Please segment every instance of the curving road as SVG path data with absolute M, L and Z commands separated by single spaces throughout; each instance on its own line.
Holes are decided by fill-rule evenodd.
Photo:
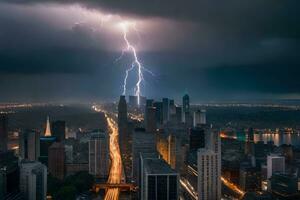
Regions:
M 105 115 L 110 133 L 110 149 L 111 165 L 109 177 L 107 182 L 111 184 L 117 184 L 121 183 L 122 171 L 122 162 L 121 158 L 119 145 L 118 140 L 118 127 L 116 122 L 106 114 Z M 119 188 L 112 188 L 107 190 L 104 200 L 115 200 L 119 199 L 119 195 L 120 191 Z
M 109 144 L 110 155 L 111 161 L 111 165 L 109 177 L 107 183 L 112 184 L 120 184 L 122 180 L 122 163 L 119 145 L 118 140 L 118 126 L 116 122 L 113 118 L 108 115 L 107 111 L 103 110 L 96 106 L 91 107 L 97 112 L 103 112 L 107 121 L 107 123 L 110 135 Z M 119 188 L 108 188 L 106 192 L 104 200 L 119 200 L 120 190 Z

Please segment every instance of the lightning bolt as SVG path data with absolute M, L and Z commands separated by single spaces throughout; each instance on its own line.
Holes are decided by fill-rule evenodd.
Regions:
M 138 104 L 139 106 L 140 104 L 140 98 L 142 94 L 141 91 L 141 86 L 144 82 L 145 80 L 144 79 L 143 72 L 148 72 L 151 76 L 155 76 L 155 74 L 151 71 L 143 66 L 139 59 L 136 48 L 130 41 L 128 37 L 129 31 L 129 30 L 133 30 L 137 36 L 140 42 L 141 38 L 140 31 L 136 28 L 136 23 L 131 21 L 124 21 L 119 17 L 118 21 L 121 26 L 122 33 L 124 41 L 126 45 L 126 47 L 122 50 L 121 55 L 117 58 L 116 58 L 114 62 L 118 62 L 122 59 L 126 52 L 130 52 L 133 56 L 133 60 L 129 68 L 125 70 L 125 75 L 123 83 L 123 95 L 126 95 L 127 87 L 127 82 L 129 75 L 129 74 L 132 70 L 136 68 L 137 74 L 137 81 L 135 85 L 134 92 L 135 96 L 137 96 Z M 100 27 L 103 27 L 104 24 L 111 21 L 113 16 L 112 15 L 108 15 L 106 16 L 102 16 L 101 18 L 101 22 Z
M 140 39 L 140 35 L 139 35 L 135 25 L 134 23 L 125 22 L 121 24 L 122 26 L 123 34 L 123 38 L 126 44 L 126 51 L 130 51 L 132 53 L 133 57 L 133 61 L 130 68 L 126 70 L 123 87 L 123 95 L 127 94 L 126 93 L 127 80 L 129 72 L 133 70 L 134 67 L 137 67 L 138 79 L 135 86 L 135 96 L 137 96 L 138 101 L 138 105 L 140 105 L 141 88 L 141 84 L 144 79 L 143 74 L 143 70 L 149 73 L 153 76 L 155 76 L 155 74 L 148 69 L 143 66 L 138 57 L 136 48 L 131 44 L 128 38 L 128 32 L 130 27 L 133 27 L 133 30 L 136 31 Z M 119 61 L 122 57 L 123 56 L 125 51 L 123 49 L 121 56 L 115 61 Z
M 129 72 L 133 70 L 135 66 L 133 65 L 132 64 L 131 68 L 127 69 L 125 75 L 123 86 L 123 91 L 122 95 L 126 96 L 124 95 L 126 95 L 127 81 L 129 73 Z

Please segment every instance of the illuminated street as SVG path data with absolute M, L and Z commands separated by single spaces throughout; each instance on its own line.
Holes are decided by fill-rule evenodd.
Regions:
M 240 195 L 240 197 L 243 197 L 245 193 L 245 192 L 238 187 L 238 186 L 226 179 L 222 176 L 221 179 L 222 183 L 230 189 L 236 193 Z
M 121 182 L 122 170 L 122 164 L 119 146 L 118 141 L 118 130 L 116 122 L 106 114 L 105 115 L 105 116 L 107 120 L 108 126 L 110 130 L 110 148 L 111 165 L 108 183 L 115 184 L 117 184 Z M 108 189 L 106 194 L 105 197 L 106 200 L 114 200 L 118 199 L 120 190 L 117 188 L 111 188 L 113 189 Z
M 117 184 L 121 183 L 122 177 L 122 162 L 121 158 L 119 145 L 118 140 L 118 127 L 116 122 L 113 118 L 109 116 L 107 112 L 98 107 L 94 106 L 92 108 L 97 112 L 103 112 L 107 121 L 107 123 L 110 135 L 109 146 L 111 161 L 111 165 L 109 177 L 107 183 L 110 184 Z M 107 200 L 115 200 L 119 199 L 120 189 L 118 188 L 111 188 L 107 189 L 106 194 L 104 199 Z

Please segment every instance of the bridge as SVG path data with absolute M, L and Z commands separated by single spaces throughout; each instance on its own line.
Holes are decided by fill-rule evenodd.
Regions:
M 137 189 L 137 187 L 132 184 L 126 183 L 113 184 L 109 183 L 101 183 L 99 184 L 95 184 L 94 187 L 94 191 L 98 192 L 100 190 L 105 190 L 113 188 L 117 188 L 121 190 L 119 191 L 136 191 Z

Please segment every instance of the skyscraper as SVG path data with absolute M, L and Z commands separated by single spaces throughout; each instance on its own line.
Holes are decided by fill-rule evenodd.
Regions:
M 198 110 L 194 112 L 193 123 L 193 127 L 196 128 L 194 127 L 199 127 L 201 124 L 200 120 L 201 116 L 200 118 L 201 114 L 201 112 L 202 111 Z
M 221 199 L 221 181 L 220 179 L 221 175 L 221 171 L 219 167 L 218 168 L 219 157 L 218 159 L 218 154 L 213 151 L 213 150 L 205 148 L 202 148 L 198 149 L 197 159 L 198 173 L 198 199 L 201 200 L 217 200 Z
M 200 125 L 205 125 L 206 123 L 206 110 L 202 109 L 201 111 L 200 109 Z
M 6 115 L 0 114 L 0 152 L 6 152 L 7 150 L 7 146 L 8 130 L 8 120 Z
M 143 176 L 141 184 L 142 191 L 141 192 L 141 200 L 158 200 L 162 199 L 167 200 L 175 200 L 179 199 L 179 174 L 168 165 L 164 160 L 157 158 L 145 158 L 143 161 L 142 176 Z
M 44 200 L 46 199 L 47 189 L 47 170 L 46 166 L 45 166 L 39 162 L 33 161 L 22 161 L 20 165 L 20 190 L 26 200 Z
M 120 137 L 125 132 L 127 131 L 128 116 L 127 118 L 127 105 L 126 101 L 125 96 L 120 96 L 120 99 L 118 105 L 118 125 Z
M 131 152 L 131 145 L 130 140 L 131 142 L 131 136 L 128 125 L 127 106 L 125 96 L 120 96 L 120 98 L 118 106 L 118 125 L 119 139 L 119 143 L 121 154 L 126 176 L 128 177 L 131 172 L 131 162 L 130 158 Z
M 89 141 L 89 173 L 99 178 L 105 178 L 108 176 L 109 166 L 109 152 L 108 135 L 105 133 L 100 133 L 100 132 L 92 135 L 90 140 Z
M 170 112 L 169 108 L 170 106 L 169 99 L 167 98 L 163 98 L 162 100 L 163 108 L 162 106 L 163 110 L 163 123 L 167 123 L 168 122 L 170 118 L 169 119 Z
M 46 127 L 44 135 L 44 136 L 48 137 L 53 135 L 51 133 L 50 120 L 48 115 L 46 123 Z
M 57 141 L 56 138 L 57 137 L 51 136 L 42 136 L 44 137 L 40 137 L 40 152 L 39 161 L 47 166 L 48 166 L 48 152 L 49 148 L 53 143 Z
M 268 179 L 272 177 L 272 175 L 276 172 L 284 173 L 285 171 L 285 158 L 286 157 L 275 154 L 272 154 L 267 156 L 267 177 Z
M 146 124 L 145 122 L 146 131 L 151 133 L 155 133 L 156 131 L 156 111 L 155 107 L 147 107 L 146 110 Z
M 138 97 L 136 96 L 129 96 L 129 103 L 128 103 L 130 107 L 134 107 L 132 108 L 138 107 Z M 124 97 L 125 99 L 125 96 Z
M 176 123 L 178 124 L 182 122 L 182 107 L 176 106 L 175 111 L 176 109 Z
M 205 129 L 198 127 L 190 129 L 189 136 L 189 147 L 190 151 L 196 151 L 200 148 L 205 148 L 206 139 L 205 134 Z
M 66 139 L 65 138 L 66 125 L 65 121 L 57 120 L 59 121 L 55 121 L 51 123 L 51 131 L 52 135 L 56 137 L 57 139 L 57 141 L 62 142 Z
M 55 177 L 61 180 L 64 178 L 65 170 L 65 149 L 63 144 L 61 143 L 55 142 L 49 147 L 48 164 L 49 173 L 54 177 Z
M 19 175 L 18 158 L 15 156 L 13 151 L 8 151 L 4 152 L 0 152 L 0 199 L 9 199 L 5 197 L 10 196 L 15 193 L 19 190 Z
M 182 122 L 184 122 L 185 124 L 186 120 L 186 115 L 189 115 L 190 109 L 190 100 L 188 95 L 186 95 L 188 94 L 184 95 L 182 101 L 183 101 L 182 104 Z
M 156 121 L 157 125 L 161 125 L 163 122 L 163 103 L 161 102 L 154 102 L 153 106 L 156 108 Z
M 22 132 L 19 139 L 19 149 L 20 157 L 24 159 L 26 159 L 30 161 L 36 161 L 39 159 L 40 153 L 40 135 L 37 131 L 33 130 L 26 130 Z
M 149 133 L 144 130 L 146 129 L 140 128 L 136 128 L 134 131 L 133 135 L 132 146 L 132 174 L 133 180 L 137 182 L 138 181 L 138 177 L 139 171 L 138 166 L 140 155 L 140 153 L 155 153 L 156 151 L 155 136 L 153 133 Z

